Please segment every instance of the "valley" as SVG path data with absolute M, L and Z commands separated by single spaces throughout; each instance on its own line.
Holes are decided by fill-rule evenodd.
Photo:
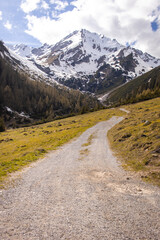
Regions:
M 5 131 L 6 132 L 0 134 L 0 145 L 1 149 L 0 162 L 0 173 L 1 187 L 3 187 L 5 180 L 11 173 L 21 169 L 25 166 L 45 156 L 47 152 L 53 150 L 66 143 L 72 139 L 78 136 L 87 129 L 99 122 L 107 120 L 114 116 L 122 116 L 126 118 L 111 130 L 109 132 L 109 138 L 114 151 L 122 162 L 122 166 L 129 170 L 133 170 L 139 174 L 143 180 L 149 181 L 158 185 L 160 184 L 159 168 L 160 164 L 159 141 L 159 137 L 160 125 L 159 118 L 160 98 L 155 99 L 132 105 L 125 106 L 125 109 L 131 111 L 128 114 L 118 108 L 102 110 L 73 117 L 57 120 L 56 121 L 38 125 Z
M 75 31 L 54 45 L 45 44 L 38 48 L 34 48 L 23 44 L 13 46 L 12 44 L 7 46 L 2 42 L 0 42 L 0 76 L 1 80 L 0 91 L 0 117 L 4 119 L 5 124 L 7 128 L 14 128 L 51 121 L 56 119 L 75 115 L 123 104 L 136 102 L 145 100 L 159 96 L 160 83 L 159 79 L 159 68 L 160 60 L 150 55 L 132 47 L 126 47 L 116 41 L 99 34 L 90 32 L 82 28 L 80 31 Z
M 160 231 L 160 54 L 160 5 L 158 0 L 125 1 L 115 0 L 9 0 L 0 2 L 0 31 L 1 35 L 0 44 L 0 240 L 160 240 Z
M 154 116 L 152 107 L 147 109 L 148 102 L 142 102 L 142 111 L 137 110 L 136 105 L 126 106 L 126 109 L 131 109 L 131 113 L 128 116 L 125 130 L 121 132 L 121 127 L 116 127 L 111 131 L 110 138 L 113 148 L 121 154 L 126 156 L 133 164 L 126 162 L 134 170 L 146 170 L 145 178 L 152 180 L 159 184 L 159 170 L 152 174 L 152 164 L 154 168 L 159 169 L 159 152 L 156 156 L 153 162 L 151 152 L 157 151 L 159 145 L 154 132 L 159 130 L 159 118 L 158 111 L 160 91 L 160 73 L 159 68 L 160 60 L 150 55 L 130 46 L 126 47 L 116 41 L 99 34 L 90 32 L 84 29 L 81 29 L 70 34 L 54 45 L 45 44 L 38 48 L 29 47 L 23 44 L 6 46 L 1 40 L 0 45 L 0 79 L 1 83 L 0 88 L 0 127 L 1 131 L 8 130 L 0 134 L 1 158 L 1 178 L 2 182 L 8 174 L 20 169 L 24 166 L 44 155 L 49 151 L 65 143 L 98 122 L 108 119 L 112 116 L 125 115 L 118 108 L 114 109 L 110 107 L 120 106 L 124 104 L 133 103 L 155 98 L 155 100 L 151 100 L 156 109 Z M 139 139 L 136 135 L 136 126 L 133 111 L 136 111 L 136 117 L 139 113 L 139 120 L 142 127 L 142 135 L 147 137 L 140 139 L 140 143 L 133 143 Z M 141 122 L 149 121 L 153 135 L 149 141 Z M 133 151 L 133 157 L 126 154 L 130 147 Z M 121 134 L 128 137 L 117 140 L 116 135 L 120 139 Z M 143 119 L 141 114 L 143 110 L 147 119 Z M 137 158 L 141 151 L 142 157 L 141 161 Z M 128 147 L 122 147 L 125 140 Z M 129 127 L 131 132 L 127 133 Z M 150 142 L 150 146 L 145 147 Z M 152 115 L 153 121 L 150 120 Z M 148 174 L 151 169 L 150 176 Z
M 157 99 L 151 101 L 156 108 L 155 115 L 153 115 L 152 107 L 147 109 L 148 102 L 142 102 L 142 112 L 137 110 L 136 105 L 126 106 L 126 109 L 131 109 L 126 125 L 126 129 L 121 133 L 121 127 L 115 127 L 109 136 L 114 149 L 124 156 L 133 164 L 128 163 L 125 159 L 127 165 L 132 165 L 131 169 L 138 171 L 145 169 L 146 173 L 144 178 L 159 184 L 159 170 L 154 174 L 151 169 L 159 168 L 159 154 L 153 161 L 151 152 L 157 151 L 158 147 L 158 142 L 155 138 L 154 132 L 159 131 L 159 117 L 158 113 L 159 99 L 160 79 L 159 69 L 160 59 L 158 59 L 131 47 L 125 47 L 116 41 L 101 35 L 83 29 L 79 31 L 75 31 L 67 36 L 59 42 L 53 45 L 49 45 L 45 44 L 39 48 L 32 48 L 25 45 L 7 46 L 2 42 L 0 42 L 0 77 L 1 81 L 0 90 L 0 123 L 1 131 L 8 130 L 0 134 L 1 158 L 1 168 L 0 172 L 2 183 L 8 174 L 20 169 L 25 166 L 43 156 L 49 151 L 58 147 L 81 133 L 98 122 L 108 119 L 112 116 L 121 116 L 125 114 L 117 108 L 113 110 L 111 107 L 119 106 L 123 104 L 132 103 L 154 98 Z M 136 111 L 139 116 L 139 120 L 142 127 L 142 135 L 146 136 L 142 121 L 149 121 L 153 135 L 150 141 L 145 136 L 146 143 L 142 143 L 143 138 L 140 138 L 140 143 L 134 143 L 135 139 L 139 140 L 136 136 L 132 137 L 132 132 L 136 135 L 136 125 L 132 111 Z M 134 153 L 133 157 L 127 155 L 128 148 L 132 149 Z M 122 139 L 124 141 L 116 140 L 116 136 L 121 139 L 120 134 L 130 136 Z M 146 119 L 143 119 L 140 113 L 147 110 Z M 125 133 L 129 130 L 133 124 L 134 128 L 130 133 Z M 137 158 L 141 151 L 142 155 L 141 161 Z M 128 147 L 122 147 L 125 140 Z M 148 142 L 150 143 L 149 147 L 145 147 Z M 110 108 L 112 109 L 100 110 L 105 108 Z M 150 120 L 152 115 L 153 121 Z
M 9 174 L 18 170 L 44 156 L 48 152 L 55 149 L 79 135 L 87 129 L 99 122 L 107 120 L 113 116 L 121 116 L 125 114 L 118 109 L 116 110 L 103 110 L 68 118 L 57 120 L 56 121 L 29 127 L 8 130 L 3 133 L 0 133 L 0 146 L 1 150 L 0 159 L 0 175 L 1 187 L 4 181 Z
M 159 204 L 160 192 L 159 188 L 143 182 L 132 173 L 124 171 L 110 149 L 108 141 L 106 137 L 107 131 L 116 124 L 121 124 L 123 117 L 112 116 L 109 120 L 101 122 L 85 131 L 81 136 L 51 152 L 43 159 L 16 175 L 14 177 L 6 189 L 0 191 L 1 205 L 0 217 L 1 225 L 1 235 L 2 239 L 22 239 L 26 240 L 35 239 L 83 239 L 87 240 L 96 239 L 104 239 L 108 240 L 123 239 L 151 239 L 158 240 L 160 234 L 159 229 L 160 206 Z M 101 112 L 87 114 L 83 119 L 94 120 L 93 114 L 99 116 L 99 120 L 104 120 L 109 110 L 105 110 L 105 113 Z M 82 120 L 82 117 L 75 117 L 61 122 L 60 128 L 64 128 L 67 121 L 71 121 Z M 28 128 L 26 135 L 31 131 Z M 85 124 L 84 128 L 88 127 Z

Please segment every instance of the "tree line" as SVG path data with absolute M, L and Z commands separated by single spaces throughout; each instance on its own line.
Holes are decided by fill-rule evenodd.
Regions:
M 61 86 L 56 85 L 53 87 L 46 84 L 42 82 L 36 81 L 31 80 L 29 76 L 25 73 L 14 69 L 12 65 L 6 61 L 3 57 L 0 56 L 0 110 L 1 108 L 0 114 L 1 114 L 3 107 L 7 106 L 13 110 L 19 112 L 24 112 L 32 118 L 35 119 L 44 119 L 51 120 L 59 117 L 72 115 L 85 113 L 85 112 L 97 110 L 101 108 L 101 104 L 94 98 L 88 94 L 84 94 L 77 90 L 73 90 L 65 88 Z
M 137 78 L 132 80 L 123 86 L 118 88 L 114 92 L 110 94 L 109 98 L 106 103 L 112 105 L 118 106 L 123 104 L 134 103 L 150 99 L 155 98 L 160 96 L 160 67 L 156 67 L 156 68 L 148 72 Z

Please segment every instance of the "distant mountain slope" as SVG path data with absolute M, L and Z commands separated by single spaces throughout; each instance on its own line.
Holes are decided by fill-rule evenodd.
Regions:
M 92 33 L 84 29 L 73 32 L 54 45 L 45 44 L 39 48 L 30 48 L 24 45 L 17 45 L 11 49 L 17 54 L 19 54 L 29 61 L 32 65 L 36 65 L 36 68 L 48 75 L 50 82 L 56 81 L 66 86 L 83 91 L 88 91 L 94 93 L 102 93 L 110 90 L 154 68 L 160 65 L 160 60 L 148 54 L 133 48 L 123 46 L 114 39 L 113 40 L 97 33 Z
M 48 71 L 50 70 L 45 67 L 38 65 L 33 58 L 30 58 L 28 54 L 29 52 L 31 53 L 32 48 L 28 47 L 27 46 L 22 44 L 14 46 L 9 45 L 9 47 L 7 47 L 3 45 L 3 48 L 2 45 L 3 44 L 1 41 L 1 46 L 2 50 L 0 53 L 2 57 L 3 58 L 7 60 L 13 67 L 15 69 L 19 72 L 23 72 L 26 73 L 27 71 L 27 75 L 33 80 L 36 80 L 40 82 L 44 82 L 48 84 L 53 86 L 58 84 L 54 79 L 53 80 L 49 74 L 48 76 Z
M 7 45 L 9 48 L 10 49 L 18 55 L 24 57 L 30 57 L 32 54 L 33 47 L 28 46 L 24 44 L 19 44 L 13 45 L 9 44 Z
M 138 102 L 140 101 L 149 99 L 160 96 L 160 67 L 156 67 L 156 68 L 142 75 L 137 78 L 132 80 L 124 85 L 118 88 L 110 94 L 109 94 L 108 98 L 106 102 L 107 105 L 111 105 L 113 104 L 118 105 L 122 104 Z
M 30 121 L 29 119 L 36 120 L 46 119 L 47 120 L 51 120 L 56 118 L 74 114 L 83 113 L 92 110 L 97 110 L 100 106 L 98 101 L 92 97 L 86 94 L 84 94 L 76 90 L 67 89 L 67 88 L 56 85 L 54 87 L 47 85 L 43 82 L 35 81 L 31 80 L 31 79 L 27 73 L 23 71 L 21 72 L 14 68 L 12 59 L 10 57 L 9 53 L 1 41 L 0 43 L 0 115 L 3 115 L 6 121 L 9 119 L 13 118 L 13 114 L 15 113 L 23 118 L 27 118 L 29 123 Z

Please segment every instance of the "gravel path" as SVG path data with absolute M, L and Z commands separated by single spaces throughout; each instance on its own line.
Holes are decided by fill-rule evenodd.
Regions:
M 125 172 L 119 165 L 109 148 L 106 136 L 107 130 L 123 119 L 114 117 L 108 121 L 99 123 L 95 126 L 89 129 L 75 140 L 48 154 L 46 158 L 37 162 L 23 172 L 14 187 L 1 191 L 0 228 L 0 240 L 57 240 L 61 239 L 70 240 L 137 240 L 160 240 L 160 189 L 144 183 L 137 179 L 130 173 Z

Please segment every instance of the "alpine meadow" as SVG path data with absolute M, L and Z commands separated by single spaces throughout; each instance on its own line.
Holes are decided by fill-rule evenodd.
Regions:
M 158 240 L 160 235 L 160 78 L 160 4 L 158 0 L 139 1 L 115 0 L 14 0 L 1 1 L 0 8 L 0 30 L 1 34 L 0 45 L 0 201 L 1 205 L 0 216 L 0 239 L 7 240 L 138 240 Z

